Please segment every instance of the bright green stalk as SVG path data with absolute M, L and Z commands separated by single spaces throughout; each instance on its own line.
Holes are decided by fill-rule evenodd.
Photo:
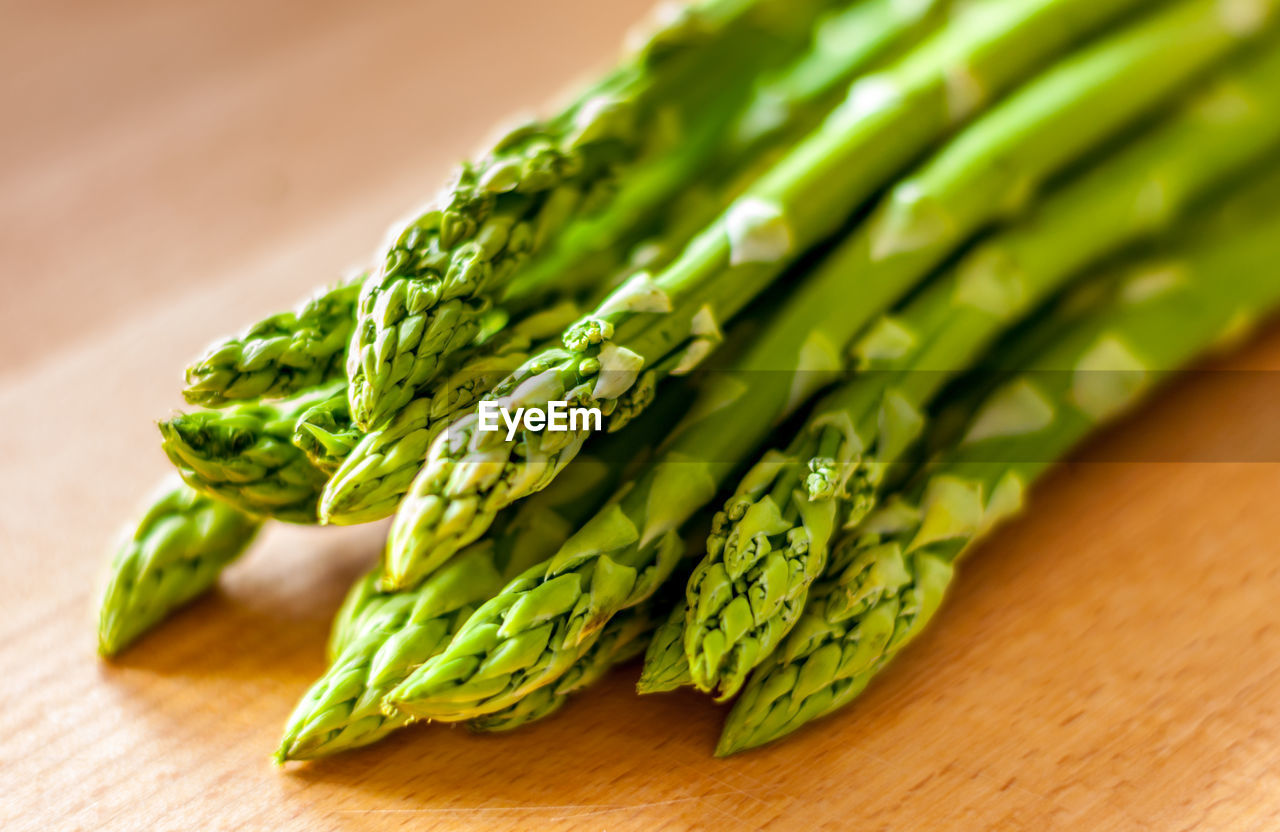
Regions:
M 261 525 L 261 520 L 199 493 L 172 477 L 157 491 L 135 529 L 123 538 L 110 565 L 110 574 L 99 612 L 99 651 L 104 657 L 117 654 L 176 609 L 212 587 L 223 568 L 240 556 L 250 545 Z
M 805 613 L 786 641 L 754 674 L 728 719 L 717 752 L 721 756 L 773 741 L 847 704 L 929 622 L 952 578 L 956 559 L 1000 521 L 1020 509 L 1027 489 L 1047 468 L 1103 422 L 1128 409 L 1162 378 L 1280 304 L 1280 282 L 1272 266 L 1280 253 L 1280 177 L 1270 177 L 1269 216 L 1251 221 L 1245 216 L 1202 237 L 1172 257 L 1134 269 L 1113 303 L 1085 319 L 989 396 L 976 413 L 962 442 L 901 499 L 869 517 L 861 533 L 839 547 L 826 581 L 815 586 Z
M 556 683 L 536 689 L 523 699 L 505 709 L 470 720 L 467 725 L 473 730 L 488 733 L 510 731 L 551 715 L 560 710 L 572 695 L 599 681 L 610 669 L 643 653 L 654 626 L 652 603 L 648 602 L 627 610 L 612 619 L 597 641 Z
M 637 683 L 637 693 L 644 694 L 666 692 L 692 684 L 688 662 L 684 653 L 683 638 L 685 622 L 687 615 L 687 604 L 681 597 L 673 606 L 665 620 L 658 626 L 649 642 L 641 675 Z
M 338 379 L 343 376 L 345 350 L 352 330 L 357 300 L 365 275 L 360 275 L 316 294 L 294 311 L 274 315 L 254 324 L 240 334 L 211 345 L 202 357 L 187 369 L 183 396 L 191 404 L 216 408 L 237 401 L 287 397 Z
M 574 530 L 601 505 L 636 460 L 645 458 L 654 436 L 659 436 L 674 418 L 662 408 L 649 413 L 627 436 L 604 441 L 598 458 L 582 458 L 561 481 L 505 518 L 500 529 L 473 545 L 414 589 L 396 593 L 378 592 L 379 573 L 371 573 L 353 586 L 335 621 L 329 647 L 332 665 L 299 703 L 287 725 L 277 759 L 309 759 L 372 743 L 407 722 L 406 718 L 384 715 L 380 707 L 384 696 L 420 664 L 442 651 L 474 609 L 519 575 L 556 552 Z
M 189 486 L 249 513 L 293 523 L 317 523 L 316 503 L 327 478 L 291 440 L 299 416 L 311 406 L 332 396 L 337 387 L 315 391 L 277 404 L 247 404 L 221 410 L 179 414 L 158 424 L 163 440 L 162 447 Z
M 618 69 L 553 118 L 524 125 L 505 135 L 479 162 L 464 164 L 456 181 L 432 209 L 410 222 L 389 246 L 384 262 L 362 291 L 347 364 L 353 417 L 363 429 L 378 427 L 412 399 L 414 390 L 440 372 L 442 359 L 471 341 L 479 314 L 501 295 L 530 257 L 548 248 L 575 218 L 589 223 L 592 237 L 608 233 L 590 221 L 630 192 L 632 178 L 644 179 L 643 162 L 706 147 L 716 122 L 728 122 L 756 72 L 786 58 L 807 41 L 810 22 L 827 0 L 800 3 L 778 0 L 710 0 L 685 7 Z M 624 223 L 631 222 L 630 211 L 612 215 Z
M 1180 111 L 1119 152 L 1048 197 L 1034 216 L 994 237 L 924 289 L 908 306 L 875 325 L 856 351 L 862 373 L 825 398 L 785 452 L 772 451 L 741 481 L 708 545 L 708 555 L 690 581 L 686 648 L 695 684 L 707 691 L 718 686 L 723 699 L 737 693 L 751 668 L 763 660 L 787 632 L 802 609 L 807 587 L 822 571 L 833 530 L 843 521 L 855 522 L 874 505 L 884 472 L 916 437 L 924 421 L 921 412 L 949 379 L 969 366 L 996 336 L 1093 261 L 1171 225 L 1196 201 L 1280 143 L 1280 51 L 1269 49 L 1243 58 L 1213 80 Z M 1185 77 L 1190 43 L 1208 44 L 1205 28 L 1217 13 L 1212 3 L 1182 3 L 1099 46 L 1080 63 L 1063 65 L 1059 73 L 1108 62 L 1099 60 L 1136 42 L 1148 45 L 1138 66 L 1168 78 Z M 969 131 L 903 187 L 935 207 L 946 207 L 949 192 L 968 200 L 976 189 L 971 185 L 950 191 L 924 185 L 941 181 L 933 169 L 961 170 L 954 153 L 966 145 Z M 1180 17 L 1179 37 L 1161 41 L 1134 37 Z M 878 283 L 896 261 L 887 259 L 860 269 L 861 276 Z M 1037 83 L 1005 105 L 1010 109 L 1040 89 Z M 1124 74 L 1095 71 L 1095 75 L 1123 83 Z M 1015 181 L 1028 181 L 1017 168 L 1005 168 Z
M 609 412 L 643 373 L 680 355 L 679 371 L 695 365 L 717 339 L 720 323 L 730 319 L 804 252 L 836 231 L 851 211 L 918 154 L 1005 89 L 1073 43 L 1080 35 L 1108 22 L 1143 0 L 1101 4 L 1086 0 L 989 0 L 973 5 L 936 36 L 889 69 L 855 83 L 848 99 L 823 125 L 755 183 L 658 275 L 638 274 L 564 334 L 563 347 L 537 355 L 495 388 L 490 398 L 505 408 L 541 406 L 552 400 L 571 400 Z M 480 434 L 474 413 L 452 424 L 432 447 L 426 464 L 396 516 L 384 561 L 387 580 L 409 582 L 430 571 L 483 532 L 502 508 L 543 488 L 580 449 L 585 432 L 523 432 L 511 442 L 500 433 Z M 964 67 L 966 96 L 956 97 L 957 67 Z

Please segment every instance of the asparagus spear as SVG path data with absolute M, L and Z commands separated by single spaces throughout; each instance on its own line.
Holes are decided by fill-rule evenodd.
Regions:
M 953 576 L 955 560 L 997 523 L 1020 508 L 1029 485 L 1102 422 L 1131 407 L 1167 371 L 1180 367 L 1280 303 L 1280 283 L 1270 265 L 1280 253 L 1279 177 L 1270 178 L 1270 216 L 1235 222 L 1206 235 L 1172 257 L 1135 268 L 1116 302 L 1090 316 L 990 395 L 974 416 L 966 436 L 901 502 L 871 516 L 858 535 L 841 546 L 827 582 L 816 585 L 804 616 L 778 651 L 756 670 L 728 719 L 716 754 L 725 755 L 771 742 L 847 704 L 929 622 Z
M 863 373 L 826 397 L 785 452 L 771 452 L 740 482 L 689 586 L 690 615 L 684 637 L 693 680 L 704 691 L 718 687 L 722 699 L 737 693 L 751 668 L 766 657 L 793 624 L 803 606 L 806 588 L 822 572 L 832 531 L 843 520 L 855 522 L 873 506 L 887 467 L 910 445 L 923 421 L 919 414 L 949 378 L 970 364 L 1001 332 L 1084 267 L 1131 242 L 1166 228 L 1199 198 L 1280 143 L 1280 52 L 1273 37 L 1262 52 L 1244 56 L 1192 98 L 1188 105 L 1127 148 L 1049 196 L 1033 216 L 982 245 L 921 292 L 902 312 L 884 317 L 857 349 Z M 1208 20 L 1184 17 L 1184 36 L 1146 54 L 1150 70 L 1176 77 L 1193 42 L 1205 45 Z M 920 175 L 903 184 L 936 206 L 946 206 L 946 193 L 921 187 L 935 165 L 958 170 L 949 148 Z M 1159 16 L 1115 37 L 1114 47 L 1165 17 Z M 1182 4 L 1168 10 L 1171 17 L 1200 5 L 1200 13 L 1213 13 L 1212 4 Z M 881 279 L 874 265 L 862 270 L 869 279 Z M 975 190 L 968 186 L 959 192 L 967 199 Z
M 223 569 L 247 549 L 262 524 L 260 520 L 190 489 L 175 476 L 167 480 L 153 497 L 136 527 L 124 536 L 111 563 L 109 577 L 99 610 L 99 652 L 104 656 L 116 655 L 177 608 L 209 589 Z
M 653 437 L 659 435 L 675 417 L 668 407 L 660 407 L 646 415 L 627 437 L 609 438 L 598 449 L 598 456 L 579 459 L 564 479 L 503 520 L 500 528 L 472 546 L 413 590 L 396 593 L 378 592 L 380 576 L 376 570 L 353 586 L 336 619 L 328 648 L 333 663 L 298 704 L 287 725 L 277 760 L 309 759 L 372 743 L 409 721 L 403 717 L 382 714 L 381 699 L 416 667 L 442 650 L 477 606 L 498 592 L 508 582 L 555 552 L 583 520 L 590 516 L 645 453 Z
M 299 416 L 311 406 L 332 396 L 336 388 L 321 389 L 275 405 L 264 403 L 238 406 L 224 410 L 179 414 L 158 424 L 163 440 L 163 449 L 189 486 L 249 513 L 293 523 L 317 523 L 316 504 L 326 477 L 291 440 Z
M 706 147 L 707 122 L 727 121 L 755 71 L 789 55 L 794 41 L 804 42 L 810 21 L 826 0 L 788 6 L 779 0 L 713 0 L 685 7 L 620 68 L 549 120 L 526 124 L 503 136 L 479 162 L 463 165 L 456 182 L 441 196 L 437 207 L 414 219 L 391 243 L 380 269 L 363 287 L 347 363 L 353 417 L 365 430 L 385 422 L 412 398 L 414 389 L 438 374 L 442 359 L 471 341 L 477 317 L 507 287 L 528 259 L 548 245 L 571 219 L 601 212 L 611 204 L 619 187 L 625 194 L 637 163 L 681 146 Z
M 1051 59 L 1081 35 L 1103 25 L 1142 0 L 1098 4 L 1084 0 L 989 0 L 971 7 L 935 37 L 883 73 L 856 82 L 847 101 L 821 127 L 753 185 L 656 277 L 643 273 L 614 292 L 597 310 L 565 331 L 563 347 L 538 354 L 495 388 L 490 398 L 505 408 L 543 406 L 551 400 L 568 400 L 609 411 L 649 368 L 686 355 L 677 365 L 682 370 L 705 354 L 721 322 L 729 319 L 802 253 L 836 231 L 849 213 L 914 156 L 1034 68 Z M 586 434 L 523 431 L 513 441 L 477 431 L 475 414 L 456 421 L 433 443 L 427 463 L 397 514 L 383 562 L 387 581 L 411 583 L 483 533 L 500 509 L 544 487 L 579 450 Z M 954 94 L 960 66 L 974 99 L 959 101 Z
M 510 731 L 558 712 L 574 694 L 599 681 L 610 669 L 639 655 L 643 652 L 654 625 L 652 603 L 645 603 L 627 610 L 613 619 L 590 649 L 556 683 L 539 688 L 506 709 L 472 719 L 467 725 L 474 731 L 489 733 Z
M 186 385 L 182 394 L 190 404 L 217 408 L 233 401 L 286 397 L 340 378 L 343 374 L 345 349 L 352 329 L 357 299 L 365 274 L 320 291 L 296 310 L 272 316 L 254 324 L 240 334 L 211 345 L 202 357 L 186 370 Z

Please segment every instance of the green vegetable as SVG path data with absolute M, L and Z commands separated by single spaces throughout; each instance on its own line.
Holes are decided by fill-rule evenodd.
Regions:
M 340 378 L 344 371 L 345 349 L 353 326 L 356 303 L 365 274 L 317 293 L 295 311 L 274 315 L 254 324 L 239 335 L 213 344 L 200 359 L 187 369 L 183 395 L 190 404 L 216 408 L 235 401 L 286 397 Z
M 1136 267 L 1120 288 L 1115 302 L 1086 317 L 1022 371 L 997 388 L 978 409 L 959 445 L 898 500 L 871 516 L 857 535 L 838 547 L 826 580 L 814 587 L 807 610 L 785 642 L 753 675 L 728 719 L 716 754 L 725 755 L 773 741 L 847 704 L 929 622 L 953 576 L 955 559 L 1000 521 L 1020 508 L 1029 485 L 1098 425 L 1132 406 L 1169 370 L 1178 368 L 1280 304 L 1280 285 L 1271 266 L 1280 252 L 1280 175 L 1267 181 L 1269 216 L 1236 216 L 1171 257 Z
M 856 82 L 847 101 L 823 125 L 755 183 L 657 276 L 640 273 L 565 333 L 562 347 L 539 354 L 494 388 L 490 398 L 509 408 L 539 406 L 561 398 L 609 411 L 643 376 L 642 372 L 674 361 L 681 372 L 693 366 L 715 344 L 720 328 L 803 252 L 838 230 L 846 216 L 911 159 L 998 94 L 1072 44 L 1082 34 L 1105 24 L 1141 0 L 1101 4 L 1087 0 L 991 0 L 971 6 L 936 36 L 884 72 Z M 427 463 L 398 511 L 383 564 L 388 582 L 411 583 L 483 533 L 500 509 L 546 486 L 580 448 L 586 433 L 523 432 L 511 442 L 501 433 L 480 434 L 475 414 L 456 421 L 431 449 Z M 973 98 L 956 98 L 956 71 L 962 65 Z
M 163 440 L 163 449 L 190 487 L 224 501 L 243 511 L 287 522 L 308 524 L 317 522 L 316 503 L 327 476 L 291 441 L 299 416 L 311 406 L 332 396 L 336 388 L 322 389 L 276 404 L 245 404 L 221 410 L 179 414 L 158 424 Z
M 1148 135 L 1047 198 L 1041 210 L 983 245 L 925 288 L 906 308 L 879 321 L 856 349 L 860 374 L 824 399 L 785 452 L 769 452 L 740 483 L 690 583 L 686 649 L 695 685 L 729 698 L 788 631 L 803 607 L 806 589 L 823 569 L 830 537 L 840 522 L 854 522 L 873 506 L 885 471 L 918 436 L 925 408 L 949 378 L 971 365 L 996 336 L 1091 262 L 1167 225 L 1190 204 L 1280 142 L 1280 44 L 1271 38 L 1269 49 L 1234 66 Z M 1032 83 L 965 133 L 895 189 L 869 223 L 860 243 L 867 259 L 855 267 L 859 277 L 879 286 L 910 282 L 925 263 L 937 262 L 974 224 L 1009 202 L 989 195 L 1017 190 L 1026 206 L 1031 185 L 1053 171 L 1044 163 L 1084 151 L 1111 127 L 1141 113 L 1139 102 L 1152 102 L 1235 43 L 1238 30 L 1218 25 L 1220 6 L 1209 0 L 1190 0 L 1135 24 Z M 896 225 L 892 218 L 908 200 L 937 220 L 932 241 L 915 231 L 910 252 L 876 259 L 876 233 Z M 1071 122 L 1088 122 L 1088 127 L 1069 131 Z M 986 192 L 981 208 L 969 201 Z
M 108 657 L 121 651 L 179 607 L 211 588 L 222 570 L 245 551 L 262 525 L 260 520 L 194 491 L 173 476 L 157 491 L 135 529 L 123 538 L 110 565 L 109 578 L 99 611 L 99 653 Z

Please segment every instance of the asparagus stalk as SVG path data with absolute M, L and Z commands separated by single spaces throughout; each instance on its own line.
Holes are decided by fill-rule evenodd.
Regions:
M 331 397 L 336 389 L 321 389 L 275 405 L 266 403 L 241 405 L 223 410 L 179 414 L 158 424 L 163 440 L 162 447 L 188 486 L 225 502 L 242 511 L 287 522 L 307 524 L 317 522 L 316 504 L 327 476 L 291 441 L 299 416 L 310 407 Z
M 241 334 L 215 343 L 187 371 L 187 386 L 184 393 L 190 403 L 215 407 L 231 402 L 287 396 L 338 378 L 344 371 L 343 358 L 351 332 L 361 288 L 368 281 L 365 273 L 322 292 L 304 302 L 297 311 L 275 315 L 254 324 Z M 515 282 L 503 298 L 504 307 L 517 316 L 544 303 L 549 296 L 566 289 L 571 294 L 594 281 L 604 270 L 589 262 L 573 270 L 572 263 L 590 259 L 573 252 L 573 243 L 603 245 L 589 230 L 570 227 L 564 253 L 557 258 L 545 257 L 535 261 L 537 273 Z M 658 55 L 670 46 L 662 41 L 687 38 L 690 49 L 709 33 L 703 31 L 698 12 L 672 20 L 667 30 L 655 32 L 651 43 L 640 53 Z M 724 0 L 710 5 L 723 7 L 723 11 L 710 10 L 711 26 L 731 25 L 735 15 L 760 14 L 750 6 L 765 5 L 757 0 Z M 679 160 L 682 172 L 697 160 L 696 153 L 663 153 L 663 159 Z M 475 333 L 480 325 L 478 319 L 468 322 L 469 331 Z M 644 177 L 650 180 L 664 179 L 649 170 Z M 830 0 L 814 0 L 808 5 L 825 6 Z M 711 19 L 726 15 L 730 18 L 718 22 Z M 624 223 L 620 215 L 614 223 Z
M 391 243 L 380 269 L 363 287 L 347 364 L 353 417 L 366 430 L 387 420 L 412 399 L 414 389 L 438 374 L 442 359 L 472 340 L 478 315 L 506 288 L 530 257 L 548 246 L 571 220 L 603 212 L 628 185 L 639 162 L 680 147 L 708 148 L 708 128 L 731 117 L 754 72 L 786 57 L 807 39 L 808 23 L 828 2 L 821 0 L 791 6 L 787 15 L 775 16 L 786 5 L 777 0 L 713 0 L 685 7 L 620 68 L 549 120 L 524 125 L 505 135 L 476 164 L 464 164 L 456 182 L 441 196 L 437 207 L 414 219 Z M 614 217 L 629 223 L 626 211 Z
M 1050 195 L 1036 213 L 982 245 L 922 291 L 906 308 L 875 325 L 856 350 L 863 373 L 825 398 L 785 452 L 772 451 L 741 481 L 708 545 L 708 555 L 691 578 L 685 643 L 695 684 L 729 698 L 788 631 L 803 607 L 806 588 L 822 572 L 831 535 L 841 521 L 855 522 L 874 505 L 885 471 L 915 438 L 923 421 L 921 411 L 951 377 L 971 364 L 999 333 L 1091 262 L 1171 225 L 1198 199 L 1280 143 L 1280 55 L 1272 38 L 1267 50 L 1244 56 L 1193 97 L 1189 105 L 1089 172 Z M 1092 57 L 1100 58 L 1116 50 L 1133 57 L 1130 38 L 1150 46 L 1139 66 L 1171 79 L 1190 71 L 1181 61 L 1206 43 L 1214 4 L 1182 3 L 1101 45 Z M 935 206 L 945 206 L 947 191 L 922 187 L 936 167 L 961 170 L 950 148 L 903 186 Z M 1148 37 L 1153 28 L 1182 16 L 1177 37 L 1159 42 Z M 873 265 L 862 271 L 870 280 L 882 279 Z M 977 190 L 970 183 L 958 192 L 967 199 Z M 1091 64 L 1088 57 L 1060 72 Z M 1106 76 L 1123 83 L 1123 72 Z M 954 145 L 963 148 L 968 132 Z M 1033 135 L 1020 125 L 1019 136 Z M 1035 83 L 1023 95 L 1039 91 Z
M 556 683 L 539 688 L 506 709 L 469 720 L 468 725 L 473 731 L 489 733 L 510 731 L 558 712 L 572 696 L 600 680 L 610 669 L 643 653 L 654 626 L 652 603 L 647 602 L 627 610 L 613 619 L 590 649 Z
M 563 675 L 591 646 L 603 626 L 617 612 L 643 602 L 668 579 L 686 551 L 678 530 L 713 497 L 719 484 L 767 432 L 774 417 L 800 405 L 809 393 L 834 377 L 832 349 L 855 309 L 834 310 L 830 291 L 841 289 L 840 273 L 826 269 L 808 282 L 741 358 L 743 370 L 789 366 L 788 373 L 761 372 L 764 383 L 749 386 L 738 381 L 739 374 L 711 374 L 704 380 L 705 388 L 663 446 L 657 460 L 575 533 L 552 559 L 531 568 L 475 613 L 441 655 L 427 662 L 385 698 L 388 712 L 446 721 L 464 721 L 503 710 Z
M 245 552 L 261 526 L 260 520 L 190 489 L 175 476 L 165 482 L 153 497 L 136 527 L 124 535 L 111 563 L 108 582 L 100 604 L 98 642 L 103 657 L 117 654 L 179 607 L 211 588 L 223 568 Z
M 234 401 L 287 397 L 341 378 L 344 371 L 345 350 L 353 326 L 356 303 L 365 274 L 318 292 L 294 311 L 271 316 L 254 324 L 239 335 L 214 343 L 185 373 L 184 397 L 189 404 L 218 408 Z
M 420 469 L 431 443 L 450 422 L 474 409 L 479 400 L 498 382 L 549 345 L 549 341 L 580 316 L 580 309 L 568 300 L 540 310 L 526 312 L 518 323 L 506 326 L 475 352 L 455 360 L 443 383 L 428 395 L 419 395 L 387 424 L 366 434 L 327 484 L 320 503 L 321 522 L 343 525 L 367 522 L 391 515 Z M 671 212 L 663 235 L 635 246 L 630 264 L 619 267 L 626 275 L 667 262 L 694 231 L 708 204 L 715 204 L 720 197 L 704 188 L 690 191 L 681 205 Z M 609 429 L 620 429 L 635 413 L 614 413 Z
M 304 696 L 289 719 L 277 757 L 278 761 L 313 758 L 372 743 L 410 720 L 381 712 L 382 698 L 419 665 L 441 651 L 478 606 L 519 575 L 556 552 L 573 530 L 595 511 L 632 466 L 645 456 L 650 440 L 675 419 L 669 408 L 660 407 L 646 415 L 627 437 L 612 438 L 602 443 L 597 457 L 580 458 L 563 479 L 505 519 L 501 528 L 474 544 L 412 591 L 380 593 L 378 571 L 370 573 L 352 588 L 337 617 L 330 640 L 331 666 Z
M 847 704 L 929 622 L 954 574 L 955 560 L 999 522 L 1019 509 L 1030 485 L 1100 423 L 1131 407 L 1162 377 L 1280 304 L 1280 283 L 1270 265 L 1280 253 L 1279 177 L 1270 177 L 1270 216 L 1236 219 L 1166 259 L 1134 268 L 1116 302 L 1089 316 L 989 396 L 973 417 L 966 436 L 900 502 L 872 515 L 858 534 L 841 545 L 826 582 L 816 585 L 804 616 L 777 652 L 755 671 L 726 723 L 716 754 L 725 755 L 771 742 Z
M 846 104 L 739 198 L 658 275 L 641 274 L 614 292 L 599 308 L 566 331 L 562 347 L 540 353 L 495 387 L 490 399 L 507 408 L 541 406 L 552 400 L 573 401 L 608 412 L 648 369 L 683 355 L 676 368 L 684 370 L 707 352 L 719 328 L 802 253 L 837 230 L 847 215 L 908 161 L 1025 74 L 1054 57 L 1080 36 L 1110 21 L 1141 0 L 1100 4 L 1078 0 L 990 0 L 972 7 L 932 39 L 883 73 L 857 81 Z M 387 581 L 411 583 L 483 533 L 500 509 L 546 486 L 581 447 L 585 433 L 522 432 L 513 440 L 477 431 L 475 414 L 454 422 L 431 447 L 428 460 L 398 512 L 383 561 Z M 974 98 L 958 101 L 954 92 L 960 66 Z

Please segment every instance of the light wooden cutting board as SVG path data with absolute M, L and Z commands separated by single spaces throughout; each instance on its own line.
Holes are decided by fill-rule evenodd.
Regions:
M 1181 381 L 1038 488 L 1030 512 L 981 549 L 933 627 L 855 706 L 776 747 L 720 762 L 710 756 L 723 711 L 699 696 L 634 697 L 635 666 L 619 671 L 556 718 L 507 738 L 425 727 L 329 762 L 277 771 L 267 762 L 286 714 L 321 668 L 325 628 L 347 583 L 376 557 L 381 530 L 273 529 L 212 597 L 195 605 L 111 666 L 95 659 L 92 608 L 109 539 L 166 467 L 151 421 L 176 406 L 180 367 L 209 339 L 294 300 L 369 254 L 391 220 L 435 189 L 452 160 L 467 154 L 501 116 L 541 100 L 609 55 L 646 0 L 486 0 L 353 4 L 334 0 L 7 2 L 0 14 L 0 420 L 0 829 L 808 829 L 1278 829 L 1280 816 L 1280 403 L 1265 371 L 1250 377 L 1206 373 Z M 1212 369 L 1280 370 L 1280 331 L 1274 327 Z

